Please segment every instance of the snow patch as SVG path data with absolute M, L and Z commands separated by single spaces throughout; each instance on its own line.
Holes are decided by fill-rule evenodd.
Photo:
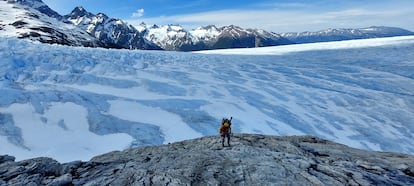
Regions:
M 95 155 L 115 150 L 120 150 L 129 146 L 132 141 L 132 137 L 126 134 L 97 135 L 89 131 L 89 127 L 87 119 L 87 109 L 73 103 L 51 103 L 48 107 L 44 114 L 37 114 L 31 104 L 13 104 L 6 108 L 0 108 L 0 112 L 12 114 L 15 125 L 21 129 L 24 141 L 23 145 L 28 148 L 17 148 L 13 146 L 3 138 L 0 139 L 6 146 L 0 145 L 0 152 L 8 152 L 12 151 L 17 160 L 32 158 L 41 156 L 46 157 L 53 157 L 62 162 L 67 162 L 75 160 L 80 160 L 87 161 Z M 62 123 L 68 128 L 62 128 Z M 47 121 L 42 120 L 42 118 L 47 118 Z
M 135 102 L 131 102 L 119 100 L 115 100 L 109 102 L 111 106 L 108 113 L 110 114 L 126 120 L 147 123 L 151 123 L 160 127 L 165 139 L 164 143 L 168 143 L 173 142 L 180 141 L 193 138 L 201 137 L 202 134 L 191 129 L 187 124 L 182 121 L 180 117 L 172 113 L 166 111 L 160 108 L 156 108 L 143 105 Z

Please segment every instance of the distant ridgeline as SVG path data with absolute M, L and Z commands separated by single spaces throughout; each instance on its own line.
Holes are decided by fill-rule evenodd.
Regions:
M 221 49 L 232 48 L 247 48 L 293 44 L 298 43 L 306 43 L 384 37 L 414 35 L 413 32 L 399 28 L 387 27 L 371 27 L 359 29 L 329 29 L 317 32 L 287 33 L 276 33 L 258 29 L 245 29 L 234 25 L 219 27 L 212 25 L 201 27 L 191 30 L 187 30 L 178 25 L 168 25 L 162 26 L 141 24 L 135 27 L 122 20 L 115 18 L 111 18 L 102 13 L 95 14 L 88 12 L 83 7 L 76 7 L 70 14 L 62 16 L 50 8 L 40 0 L 11 0 L 7 1 L 0 1 L 0 7 L 2 14 L 0 18 L 3 22 L 0 26 L 0 36 L 24 38 L 39 41 L 45 43 L 52 43 L 75 46 L 154 50 L 194 51 L 199 50 Z
M 308 43 L 321 42 L 334 41 L 349 40 L 358 39 L 377 38 L 386 37 L 401 36 L 414 35 L 414 32 L 409 31 L 404 29 L 392 27 L 376 26 L 372 26 L 372 27 L 356 29 L 329 29 L 316 32 L 289 33 L 283 33 L 279 35 L 286 38 L 296 43 Z

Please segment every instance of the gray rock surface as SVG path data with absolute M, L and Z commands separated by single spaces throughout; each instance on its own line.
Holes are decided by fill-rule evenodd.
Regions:
M 94 157 L 88 163 L 79 161 L 61 164 L 51 158 L 39 158 L 17 162 L 10 156 L 0 156 L 0 185 L 7 185 L 147 185 L 414 185 L 414 156 L 396 153 L 374 152 L 355 149 L 349 147 L 310 136 L 300 136 L 282 137 L 247 134 L 233 134 L 232 147 L 221 147 L 220 138 L 216 136 L 206 137 L 159 146 L 142 147 L 112 152 Z

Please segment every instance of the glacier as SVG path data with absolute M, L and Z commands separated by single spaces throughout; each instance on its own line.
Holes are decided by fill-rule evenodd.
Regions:
M 216 135 L 222 117 L 233 117 L 233 132 L 278 135 L 312 135 L 358 148 L 376 151 L 388 151 L 414 154 L 414 37 L 410 36 L 386 38 L 246 49 L 204 51 L 195 53 L 88 48 L 41 44 L 36 42 L 0 37 L 0 154 L 11 154 L 19 160 L 41 156 L 51 157 L 63 162 L 78 160 L 87 160 L 96 155 L 111 151 L 140 146 L 164 144 L 204 136 Z

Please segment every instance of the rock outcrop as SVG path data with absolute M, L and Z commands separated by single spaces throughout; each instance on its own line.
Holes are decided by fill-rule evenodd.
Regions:
M 51 158 L 39 158 L 15 162 L 13 156 L 0 156 L 0 185 L 142 185 L 414 185 L 414 156 L 394 153 L 374 152 L 355 149 L 339 144 L 309 136 L 276 137 L 272 136 L 245 134 L 234 134 L 231 147 L 221 147 L 218 137 L 206 137 L 159 146 L 144 147 L 112 152 L 92 158 L 89 162 L 73 162 L 61 164 Z

